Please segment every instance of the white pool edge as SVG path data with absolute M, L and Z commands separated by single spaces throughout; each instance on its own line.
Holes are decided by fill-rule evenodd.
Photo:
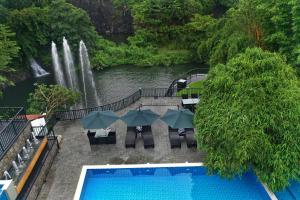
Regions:
M 15 200 L 17 197 L 17 193 L 15 187 L 14 181 L 12 180 L 0 180 L 0 184 L 3 185 L 2 190 L 2 191 L 6 193 L 7 197 L 11 200 Z
M 263 186 L 266 191 L 271 199 L 272 200 L 278 200 L 278 199 L 274 193 L 263 183 L 262 184 Z
M 84 165 L 81 172 L 73 200 L 80 200 L 80 198 L 85 178 L 87 170 L 90 169 L 111 169 L 111 168 L 115 169 L 134 168 L 149 168 L 168 167 L 199 167 L 204 166 L 203 163 L 176 163 L 156 164 L 152 164 L 146 163 L 148 164 L 140 164 L 112 165 L 106 164 L 108 165 Z M 274 193 L 268 189 L 266 185 L 262 183 L 263 186 L 265 190 L 269 196 L 271 200 L 278 200 Z

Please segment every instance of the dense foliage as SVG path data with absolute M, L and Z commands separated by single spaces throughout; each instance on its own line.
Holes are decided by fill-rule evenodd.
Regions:
M 197 134 L 198 148 L 207 152 L 206 163 L 211 172 L 216 172 L 223 176 L 230 177 L 240 174 L 252 168 L 262 181 L 266 183 L 273 190 L 278 190 L 286 187 L 291 180 L 296 180 L 300 175 L 300 167 L 299 163 L 300 157 L 300 83 L 294 70 L 285 61 L 280 55 L 272 53 L 266 52 L 260 49 L 255 48 L 253 49 L 247 49 L 245 53 L 233 58 L 226 65 L 220 64 L 211 69 L 203 87 L 204 91 L 197 109 L 195 121 L 198 132 Z
M 141 1 L 131 0 L 114 0 L 117 7 L 129 7 L 132 13 L 134 20 L 135 34 L 128 38 L 126 44 L 116 44 L 103 40 L 98 41 L 98 50 L 94 60 L 95 66 L 99 68 L 116 65 L 125 64 L 148 65 L 169 65 L 188 62 L 193 62 L 206 63 L 213 66 L 219 63 L 225 63 L 230 59 L 239 53 L 243 52 L 247 47 L 259 47 L 266 50 L 275 51 L 284 55 L 289 63 L 298 68 L 300 60 L 299 40 L 300 24 L 300 5 L 298 0 L 283 1 L 279 0 L 270 1 L 266 0 L 205 0 L 207 1 L 193 0 L 186 1 L 180 0 L 171 0 L 163 1 L 145 0 Z M 114 55 L 119 55 L 117 60 Z
M 291 0 L 287 1 L 275 0 L 271 1 L 265 0 L 129 0 L 113 0 L 117 14 L 121 15 L 124 10 L 129 10 L 132 15 L 135 33 L 122 43 L 116 43 L 104 38 L 97 34 L 86 12 L 68 3 L 64 0 L 25 0 L 20 1 L 0 0 L 0 23 L 9 27 L 16 35 L 15 40 L 21 48 L 21 53 L 19 57 L 14 59 L 14 63 L 21 68 L 28 67 L 28 59 L 32 57 L 39 60 L 44 66 L 51 67 L 50 51 L 51 41 L 56 42 L 61 47 L 63 35 L 68 39 L 73 51 L 77 51 L 79 40 L 83 39 L 89 48 L 93 66 L 98 69 L 111 66 L 122 65 L 138 65 L 142 66 L 163 65 L 167 66 L 191 62 L 206 63 L 213 66 L 219 63 L 225 63 L 237 54 L 242 52 L 249 47 L 260 47 L 264 49 L 280 53 L 286 57 L 289 64 L 298 69 L 300 62 L 299 38 L 300 32 L 300 8 L 299 0 Z
M 29 105 L 29 109 L 27 111 L 28 113 L 32 113 L 34 114 L 46 112 L 47 115 L 49 116 L 54 112 L 60 109 L 64 109 L 69 107 L 75 104 L 79 99 L 79 94 L 73 91 L 62 86 L 56 85 L 51 85 L 37 84 L 34 92 L 29 94 L 29 98 L 28 101 Z
M 14 37 L 14 33 L 13 33 L 5 26 L 0 24 L 0 89 L 5 85 L 9 85 L 13 83 L 7 79 L 6 75 L 14 71 L 12 67 L 11 68 L 12 60 L 12 59 L 16 57 L 18 53 L 19 49 L 19 48 L 13 38 Z M 1 89 L 0 91 L 0 97 L 2 94 Z
M 0 0 L 0 23 L 1 27 L 9 27 L 15 36 L 12 41 L 20 47 L 20 56 L 17 57 L 12 53 L 10 48 L 1 48 L 1 55 L 9 55 L 8 59 L 10 60 L 14 59 L 14 68 L 10 68 L 9 70 L 23 70 L 24 68 L 29 69 L 29 59 L 34 58 L 40 61 L 45 66 L 49 68 L 51 67 L 51 41 L 56 42 L 61 50 L 62 40 L 64 36 L 68 39 L 70 45 L 73 51 L 78 51 L 79 41 L 84 40 L 87 46 L 92 48 L 95 44 L 95 40 L 99 37 L 94 28 L 87 13 L 81 9 L 77 8 L 63 0 L 57 0 L 53 1 L 45 0 L 29 0 L 23 1 Z M 0 65 L 6 65 L 6 63 L 1 60 Z M 6 74 L 1 73 L 2 77 Z
M 129 64 L 145 66 L 162 65 L 168 66 L 174 64 L 187 63 L 193 61 L 193 56 L 190 50 L 190 45 L 187 41 L 193 38 L 183 37 L 188 34 L 192 28 L 185 27 L 186 25 L 195 14 L 201 12 L 202 6 L 198 0 L 177 0 L 159 1 L 155 0 L 133 1 L 115 1 L 116 7 L 122 7 L 126 6 L 131 9 L 134 20 L 135 34 L 127 39 L 127 43 L 118 45 L 113 43 L 102 40 L 98 40 L 98 48 L 99 48 L 93 61 L 95 67 L 100 68 L 109 66 Z
M 18 10 L 17 9 L 11 10 L 8 19 L 8 23 L 16 33 L 17 42 L 21 46 L 23 55 L 23 65 L 27 62 L 30 57 L 42 59 L 42 63 L 50 65 L 50 56 L 51 41 L 53 41 L 60 45 L 62 44 L 62 38 L 66 37 L 73 50 L 77 51 L 80 40 L 84 40 L 89 47 L 93 45 L 97 35 L 86 12 L 71 5 L 62 0 L 57 0 L 40 7 L 34 6 L 28 7 Z

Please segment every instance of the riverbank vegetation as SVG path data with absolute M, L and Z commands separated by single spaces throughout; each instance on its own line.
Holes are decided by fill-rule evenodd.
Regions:
M 145 66 L 162 65 L 167 66 L 192 62 L 209 64 L 213 66 L 219 63 L 225 63 L 231 58 L 244 51 L 247 47 L 259 47 L 265 50 L 277 52 L 285 56 L 289 64 L 297 68 L 300 62 L 299 50 L 300 20 L 300 8 L 298 0 L 281 1 L 275 0 L 271 2 L 266 0 L 169 0 L 165 1 L 149 0 L 138 1 L 134 0 L 112 0 L 115 6 L 116 14 L 122 15 L 123 12 L 129 10 L 133 18 L 134 34 L 121 43 L 116 43 L 104 38 L 97 33 L 86 11 L 72 5 L 65 0 L 32 0 L 20 1 L 0 0 L 0 23 L 15 35 L 13 40 L 20 49 L 19 55 L 11 54 L 7 66 L 19 70 L 23 68 L 28 68 L 28 60 L 32 57 L 38 60 L 51 71 L 51 57 L 50 53 L 51 41 L 55 42 L 58 46 L 62 46 L 62 37 L 66 36 L 73 51 L 77 51 L 79 40 L 84 40 L 90 52 L 92 63 L 95 69 L 102 69 L 106 67 L 121 65 L 132 65 Z

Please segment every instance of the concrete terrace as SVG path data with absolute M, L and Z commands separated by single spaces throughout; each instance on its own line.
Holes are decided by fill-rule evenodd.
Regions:
M 67 200 L 72 199 L 75 192 L 81 171 L 82 165 L 128 164 L 163 163 L 201 162 L 205 155 L 195 149 L 188 149 L 183 139 L 181 149 L 171 149 L 168 135 L 167 126 L 163 121 L 157 120 L 152 126 L 152 130 L 154 137 L 155 149 L 144 149 L 142 138 L 139 136 L 137 141 L 136 148 L 125 149 L 126 124 L 120 120 L 111 125 L 116 128 L 117 138 L 117 143 L 113 145 L 98 145 L 90 146 L 87 136 L 84 134 L 84 130 L 80 124 L 79 120 L 74 121 L 63 121 L 58 123 L 54 128 L 56 135 L 62 135 L 63 139 L 61 143 L 61 148 L 50 170 L 46 181 L 38 197 L 39 200 Z M 121 116 L 129 110 L 135 109 L 141 104 L 159 114 L 162 115 L 169 109 L 176 109 L 181 103 L 181 98 L 174 97 L 172 98 L 141 98 L 138 102 L 116 113 Z

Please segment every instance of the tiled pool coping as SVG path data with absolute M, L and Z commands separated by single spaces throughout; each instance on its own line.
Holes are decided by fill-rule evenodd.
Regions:
M 120 165 L 85 165 L 83 166 L 77 186 L 75 194 L 73 200 L 80 200 L 80 197 L 84 183 L 85 178 L 87 170 L 90 169 L 109 169 L 113 168 L 115 169 L 134 168 L 150 168 L 169 167 L 199 167 L 204 166 L 203 163 L 183 163 L 163 164 L 152 164 L 146 163 L 148 164 L 140 164 Z M 262 184 L 269 196 L 271 200 L 278 200 L 274 193 L 269 190 L 264 184 Z
M 15 186 L 13 180 L 0 180 L 0 185 L 2 185 L 1 190 L 2 191 L 4 191 L 9 199 L 16 199 L 17 195 L 17 193 L 15 189 Z

